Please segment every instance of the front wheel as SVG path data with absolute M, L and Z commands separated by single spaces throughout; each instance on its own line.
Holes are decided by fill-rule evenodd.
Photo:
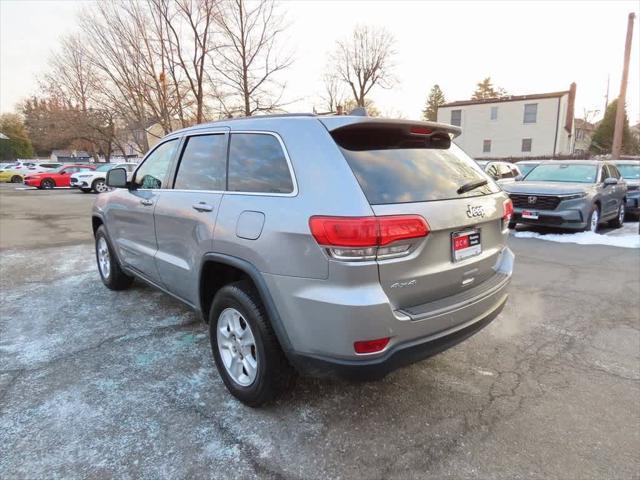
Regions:
M 284 355 L 269 321 L 268 316 L 257 292 L 248 282 L 241 281 L 224 286 L 216 293 L 209 316 L 209 334 L 215 364 L 229 392 L 242 402 L 251 407 L 257 407 L 273 399 L 280 393 L 290 387 L 294 377 L 293 372 Z
M 587 224 L 584 231 L 590 231 L 595 233 L 598 231 L 600 218 L 600 210 L 598 205 L 593 205 L 587 221 Z
M 11 183 L 22 183 L 23 180 L 21 176 L 17 175 L 15 175 L 11 177 Z
M 107 192 L 108 188 L 104 179 L 98 179 L 93 182 L 92 187 L 93 191 L 97 193 L 102 193 Z
M 123 290 L 129 288 L 133 281 L 133 278 L 125 273 L 121 268 L 111 246 L 104 226 L 100 226 L 96 231 L 95 242 L 96 258 L 100 275 L 103 282 L 106 287 L 112 290 Z
M 623 225 L 626 212 L 625 211 L 625 206 L 623 202 L 622 202 L 619 207 L 618 212 L 616 218 L 611 220 L 609 223 L 610 226 L 614 228 L 621 228 Z
M 53 189 L 55 186 L 55 184 L 53 180 L 49 179 L 44 179 L 41 183 L 40 188 L 45 189 Z

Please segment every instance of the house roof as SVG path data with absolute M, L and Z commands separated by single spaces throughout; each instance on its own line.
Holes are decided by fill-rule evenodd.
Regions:
M 549 98 L 556 98 L 571 94 L 569 90 L 565 91 L 562 91 L 546 93 L 522 95 L 508 95 L 503 97 L 473 100 L 465 100 L 452 102 L 441 105 L 440 108 L 445 107 L 449 107 L 470 105 L 483 104 L 500 103 L 516 101 L 521 101 L 542 99 Z

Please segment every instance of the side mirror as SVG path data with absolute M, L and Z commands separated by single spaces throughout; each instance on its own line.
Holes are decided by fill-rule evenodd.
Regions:
M 106 177 L 106 182 L 107 186 L 114 188 L 127 188 L 127 171 L 123 168 L 115 168 L 108 171 Z
M 612 177 L 609 177 L 604 180 L 604 185 L 607 186 L 616 185 L 618 184 L 618 180 L 617 179 Z
M 516 182 L 517 181 L 522 181 L 524 178 L 525 177 L 521 174 L 520 174 L 515 177 Z

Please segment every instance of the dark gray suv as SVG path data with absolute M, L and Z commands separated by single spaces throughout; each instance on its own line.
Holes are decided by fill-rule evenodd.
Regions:
M 569 229 L 597 231 L 600 225 L 605 222 L 615 227 L 621 227 L 624 221 L 627 186 L 614 164 L 601 161 L 546 161 L 535 168 L 520 182 L 503 185 L 513 202 L 514 212 L 510 227 L 514 228 L 516 223 L 565 228 Z
M 514 257 L 505 244 L 512 207 L 509 198 L 474 162 L 450 141 L 460 130 L 449 125 L 349 116 L 286 115 L 222 121 L 173 132 L 150 151 L 129 182 L 123 169 L 108 171 L 107 184 L 115 189 L 96 198 L 93 214 L 97 262 L 104 285 L 115 290 L 127 288 L 136 277 L 169 293 L 201 313 L 208 323 L 214 360 L 229 391 L 248 405 L 259 405 L 289 385 L 295 371 L 313 375 L 340 375 L 350 377 L 379 377 L 400 366 L 426 358 L 458 343 L 490 323 L 505 306 Z

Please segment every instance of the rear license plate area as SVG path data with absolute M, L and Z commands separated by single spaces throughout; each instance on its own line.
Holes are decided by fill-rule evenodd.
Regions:
M 452 262 L 456 262 L 478 255 L 482 252 L 481 241 L 481 234 L 479 229 L 471 229 L 467 230 L 454 232 L 451 235 Z

